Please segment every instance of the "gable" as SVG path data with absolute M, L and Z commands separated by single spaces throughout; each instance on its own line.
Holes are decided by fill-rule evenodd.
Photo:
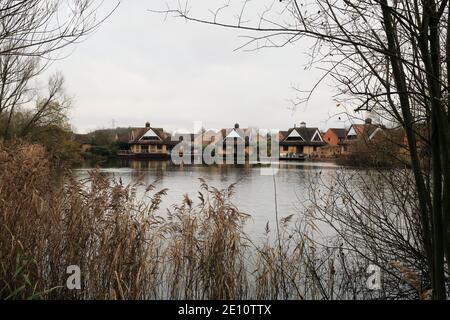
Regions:
M 348 132 L 347 135 L 348 136 L 357 136 L 357 133 L 355 129 L 354 130 L 354 126 L 351 126 L 351 127 Z
M 208 129 L 200 135 L 200 138 L 202 142 L 210 142 L 216 140 L 217 140 L 220 135 L 220 130 L 219 132 L 209 129 Z
M 376 128 L 369 137 L 369 140 L 373 139 L 376 135 L 377 133 L 382 132 L 384 131 L 380 128 Z
M 150 128 L 139 140 L 161 140 L 161 138 L 156 134 L 154 130 Z
M 347 130 L 343 128 L 330 128 L 329 131 L 330 132 L 335 135 L 338 139 L 345 139 L 345 138 L 347 134 Z
M 286 140 L 290 140 L 301 141 L 305 141 L 305 140 L 296 129 L 293 129 L 289 135 L 284 139 Z
M 320 130 L 316 130 L 312 138 L 311 139 L 312 142 L 323 142 L 323 140 L 319 131 Z
M 229 132 L 225 139 L 232 138 L 237 138 L 242 139 L 242 138 L 233 128 L 233 130 Z

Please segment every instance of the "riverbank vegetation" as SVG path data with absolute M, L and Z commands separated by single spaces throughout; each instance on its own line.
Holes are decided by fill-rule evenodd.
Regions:
M 239 48 L 258 50 L 268 47 L 284 48 L 293 43 L 310 43 L 309 63 L 325 73 L 309 90 L 298 88 L 299 96 L 294 105 L 308 102 L 324 79 L 331 79 L 338 92 L 335 97 L 344 114 L 350 108 L 357 112 L 369 112 L 384 120 L 399 125 L 405 132 L 406 155 L 412 168 L 420 227 L 420 237 L 427 263 L 428 276 L 433 288 L 432 294 L 434 299 L 445 299 L 449 297 L 448 276 L 450 265 L 450 103 L 450 18 L 450 3 L 445 0 L 400 0 L 396 1 L 378 0 L 343 1 L 317 0 L 305 3 L 294 0 L 276 2 L 267 6 L 249 1 L 232 1 L 219 8 L 198 4 L 193 7 L 183 7 L 175 3 L 154 13 L 169 15 L 196 23 L 240 30 L 245 33 L 244 42 Z M 422 158 L 422 149 L 426 150 L 428 157 Z
M 220 20 L 233 5 L 219 8 L 209 21 L 177 7 L 161 10 L 165 15 L 172 14 L 187 20 L 264 33 L 262 37 L 251 35 L 246 45 L 281 47 L 307 37 L 315 41 L 312 63 L 325 63 L 325 74 L 333 78 L 340 93 L 337 100 L 357 111 L 367 111 L 402 128 L 405 135 L 405 156 L 411 167 L 374 170 L 363 176 L 351 170 L 338 170 L 331 180 L 323 180 L 320 173 L 311 176 L 309 201 L 302 202 L 299 220 L 290 215 L 280 216 L 275 226 L 267 225 L 265 241 L 256 242 L 245 233 L 243 228 L 249 217 L 232 203 L 233 186 L 219 191 L 203 181 L 198 199 L 184 198 L 167 212 L 161 212 L 160 207 L 167 190 L 158 190 L 156 185 L 125 185 L 94 170 L 86 180 L 79 180 L 67 168 L 62 175 L 56 171 L 78 161 L 77 148 L 72 139 L 66 113 L 71 101 L 65 92 L 61 73 L 50 76 L 46 86 L 34 85 L 59 49 L 80 41 L 97 29 L 103 19 L 97 15 L 99 2 L 83 0 L 69 2 L 70 9 L 60 1 L 46 0 L 19 1 L 7 0 L 0 4 L 0 196 L 0 298 L 7 299 L 255 299 L 446 299 L 449 295 L 450 249 L 450 119 L 449 104 L 450 62 L 449 1 L 421 1 L 399 0 L 392 3 L 385 0 L 336 1 L 316 0 L 306 10 L 296 1 L 282 1 L 260 11 L 262 18 L 253 26 L 241 19 L 251 7 L 248 0 L 237 5 L 238 23 Z M 372 291 L 366 285 L 368 263 L 381 267 L 383 276 L 380 288 Z M 81 290 L 68 290 L 66 267 L 77 264 L 81 270 Z M 99 135 L 90 154 L 101 157 L 110 155 L 115 143 Z M 375 161 L 384 160 L 389 150 L 366 153 Z M 324 241 L 318 236 L 326 227 L 337 235 Z M 272 15 L 276 5 L 281 5 L 281 15 Z M 137 188 L 145 188 L 147 194 L 138 197 Z
M 377 298 L 428 298 L 430 286 L 426 261 L 419 237 L 417 217 L 417 206 L 411 186 L 400 182 L 404 176 L 391 177 L 392 186 L 381 182 L 386 178 L 375 173 L 369 181 L 343 172 L 325 189 L 319 174 L 311 176 L 311 201 L 305 204 L 303 218 L 299 221 L 291 215 L 280 217 L 278 228 L 267 224 L 264 241 L 256 241 L 245 233 L 243 228 L 250 216 L 232 204 L 234 185 L 224 190 L 215 189 L 203 181 L 197 199 L 184 198 L 166 213 L 159 210 L 167 190 L 157 190 L 157 182 L 151 185 L 136 184 L 126 185 L 95 170 L 84 180 L 77 179 L 68 170 L 62 180 L 53 174 L 51 164 L 43 146 L 22 143 L 0 144 L 0 298 L 79 299 L 352 299 Z M 368 262 L 383 267 L 383 288 L 378 291 L 370 291 L 366 286 Z M 77 264 L 81 270 L 82 290 L 68 290 L 66 267 Z M 316 225 L 321 221 L 337 230 L 337 235 L 320 244 L 317 235 L 323 226 Z M 141 198 L 136 188 L 143 188 L 147 191 Z

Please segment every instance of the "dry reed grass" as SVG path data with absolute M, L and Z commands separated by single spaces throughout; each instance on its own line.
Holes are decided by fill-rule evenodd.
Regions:
M 291 216 L 280 220 L 280 242 L 273 241 L 269 225 L 266 229 L 267 241 L 256 245 L 242 230 L 248 217 L 231 203 L 234 185 L 224 190 L 214 189 L 202 180 L 201 189 L 195 202 L 187 196 L 167 213 L 161 214 L 159 206 L 168 190 L 155 190 L 155 184 L 145 187 L 144 198 L 138 197 L 136 191 L 142 182 L 131 185 L 125 185 L 94 170 L 86 180 L 75 179 L 68 171 L 61 183 L 54 179 L 49 161 L 42 147 L 18 142 L 6 145 L 0 142 L 0 299 L 246 299 L 250 298 L 265 299 L 315 299 L 333 298 L 335 251 L 326 255 L 319 254 L 308 240 L 307 231 L 298 225 L 296 230 L 288 228 Z M 81 270 L 82 290 L 70 290 L 66 288 L 66 267 L 77 264 Z
M 245 297 L 247 292 L 244 259 L 245 246 L 242 228 L 247 215 L 239 211 L 229 200 L 233 192 L 233 185 L 224 191 L 210 188 L 204 180 L 199 195 L 200 203 L 194 206 L 193 201 L 186 196 L 180 205 L 163 217 L 157 213 L 166 190 L 155 191 L 154 184 L 146 188 L 145 199 L 136 199 L 137 184 L 124 186 L 121 181 L 115 181 L 96 171 L 91 172 L 89 178 L 81 181 L 67 173 L 63 186 L 57 187 L 51 177 L 50 166 L 42 146 L 18 143 L 10 145 L 1 144 L 0 161 L 0 298 L 69 298 L 92 299 L 141 299 L 164 298 L 178 299 L 185 298 L 225 299 Z M 69 290 L 65 288 L 66 268 L 70 265 L 79 265 L 82 273 L 82 290 Z

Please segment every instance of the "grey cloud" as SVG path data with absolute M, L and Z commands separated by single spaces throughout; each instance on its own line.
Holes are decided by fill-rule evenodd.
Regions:
M 101 127 L 110 127 L 112 118 L 118 126 L 139 126 L 149 119 L 154 125 L 173 130 L 180 127 L 190 128 L 194 120 L 201 120 L 207 127 L 227 127 L 238 121 L 243 126 L 256 126 L 264 128 L 288 128 L 295 122 L 306 121 L 308 125 L 325 126 L 325 120 L 337 110 L 332 98 L 333 91 L 330 86 L 322 85 L 306 107 L 299 107 L 294 113 L 288 108 L 292 106 L 287 100 L 295 97 L 295 93 L 291 88 L 291 83 L 297 83 L 307 90 L 322 73 L 315 70 L 303 70 L 302 65 L 307 62 L 303 46 L 296 46 L 252 52 L 232 51 L 243 42 L 238 36 L 244 33 L 191 23 L 186 23 L 180 19 L 169 18 L 164 22 L 163 17 L 148 12 L 149 4 L 165 6 L 163 1 L 123 1 L 116 13 L 91 37 L 80 44 L 68 58 L 54 63 L 50 71 L 61 70 L 65 76 L 68 92 L 75 97 L 71 118 L 76 130 L 83 132 Z M 327 125 L 340 125 L 332 120 Z

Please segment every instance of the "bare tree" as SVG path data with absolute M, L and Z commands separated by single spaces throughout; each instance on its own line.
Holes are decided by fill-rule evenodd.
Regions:
M 264 3 L 246 0 L 242 2 L 230 1 L 209 12 L 196 14 L 188 3 L 179 3 L 162 10 L 152 11 L 183 18 L 187 20 L 247 31 L 246 41 L 240 48 L 255 50 L 267 47 L 282 47 L 305 38 L 313 39 L 315 44 L 311 47 L 310 64 L 319 64 L 324 71 L 322 80 L 328 77 L 334 79 L 340 90 L 339 100 L 352 105 L 355 110 L 369 110 L 402 126 L 407 136 L 409 156 L 413 174 L 420 217 L 420 234 L 428 264 L 429 276 L 435 299 L 445 299 L 450 265 L 450 132 L 449 92 L 450 72 L 450 13 L 448 0 L 283 0 Z M 428 144 L 431 149 L 431 172 L 425 170 L 418 151 L 418 144 Z M 425 131 L 417 130 L 424 125 Z
M 49 57 L 49 54 L 55 51 L 81 40 L 96 30 L 105 19 L 113 12 L 120 2 L 117 1 L 115 7 L 103 17 L 97 17 L 98 10 L 102 5 L 104 1 L 92 0 L 66 0 L 62 1 L 54 0 L 4 0 L 0 5 L 0 56 L 11 55 L 21 55 L 43 57 Z
M 34 127 L 39 127 L 44 128 L 51 125 L 58 125 L 62 128 L 66 121 L 66 112 L 70 106 L 70 100 L 65 93 L 64 86 L 64 77 L 60 74 L 56 74 L 49 78 L 48 89 L 48 94 L 44 97 L 38 97 L 36 103 L 36 107 L 28 112 L 20 129 L 19 136 L 26 137 Z
M 33 127 L 53 115 L 53 121 L 56 116 L 61 117 L 68 103 L 61 101 L 59 96 L 62 92 L 63 76 L 57 75 L 50 79 L 48 98 L 42 98 L 42 93 L 31 85 L 30 81 L 42 73 L 54 59 L 56 54 L 63 48 L 81 41 L 98 29 L 101 23 L 112 14 L 120 3 L 118 0 L 103 16 L 99 16 L 99 10 L 105 1 L 89 0 L 67 0 L 63 1 L 49 0 L 7 0 L 1 2 L 0 7 L 0 136 L 4 138 L 11 138 L 13 130 L 16 136 L 26 136 Z M 23 119 L 22 128 L 12 128 L 18 124 L 13 122 L 19 110 Z M 36 109 L 26 108 L 37 98 Z
M 29 80 L 33 78 L 36 74 L 36 59 L 32 58 L 17 56 L 6 56 L 0 58 L 0 75 L 1 79 L 0 86 L 0 124 L 1 130 L 0 135 L 6 138 L 10 136 L 11 127 L 13 118 L 18 108 L 31 101 L 32 89 L 28 87 Z

